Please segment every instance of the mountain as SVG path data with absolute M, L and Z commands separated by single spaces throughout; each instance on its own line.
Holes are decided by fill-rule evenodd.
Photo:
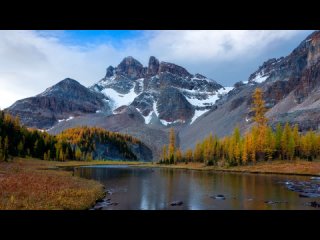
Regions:
M 97 111 L 102 109 L 106 112 L 110 111 L 109 105 L 107 103 L 108 99 L 104 95 L 91 90 L 83 86 L 75 80 L 67 78 L 57 84 L 47 89 L 42 93 L 34 97 L 23 99 L 16 102 L 5 111 L 15 116 L 19 116 L 22 123 L 27 126 L 42 129 L 50 128 L 55 124 L 63 121 L 67 121 L 82 114 L 95 113 Z
M 192 75 L 187 70 L 182 67 L 171 63 L 161 62 L 153 56 L 150 57 L 148 67 L 143 67 L 142 64 L 132 57 L 126 57 L 117 67 L 109 66 L 107 69 L 106 76 L 96 84 L 89 88 L 103 94 L 110 99 L 110 106 L 115 114 L 121 106 L 133 106 L 139 111 L 144 119 L 146 124 L 161 124 L 166 126 L 170 124 L 192 122 L 203 112 L 211 108 L 217 99 L 219 94 L 225 93 L 228 89 L 223 88 L 220 84 L 199 74 Z
M 216 106 L 207 113 L 198 119 L 194 124 L 180 132 L 181 146 L 183 150 L 189 147 L 194 147 L 196 141 L 202 139 L 211 132 L 220 136 L 227 135 L 231 133 L 234 127 L 238 124 L 241 130 L 245 131 L 252 126 L 252 116 L 251 105 L 252 101 L 251 97 L 253 92 L 257 87 L 262 88 L 268 111 L 266 115 L 269 119 L 270 123 L 274 128 L 277 123 L 283 124 L 288 121 L 291 125 L 299 124 L 300 131 L 315 130 L 320 130 L 320 31 L 315 31 L 310 35 L 295 49 L 288 56 L 277 59 L 273 58 L 263 63 L 254 73 L 249 76 L 248 81 L 236 83 L 233 90 L 228 93 L 221 101 L 217 102 Z
M 44 92 L 34 97 L 20 100 L 5 110 L 15 116 L 20 116 L 21 121 L 24 125 L 45 130 L 55 135 L 67 129 L 82 125 L 103 127 L 108 130 L 132 135 L 146 143 L 152 150 L 156 160 L 162 146 L 168 143 L 168 127 L 173 126 L 178 130 L 183 126 L 189 126 L 200 116 L 212 108 L 218 99 L 232 89 L 223 87 L 215 81 L 200 74 L 191 74 L 184 68 L 173 63 L 161 62 L 156 57 L 150 57 L 148 66 L 144 67 L 141 63 L 132 57 L 125 57 L 117 67 L 109 66 L 106 70 L 106 74 L 100 81 L 88 88 L 81 85 L 76 81 L 71 79 L 66 79 L 49 88 Z

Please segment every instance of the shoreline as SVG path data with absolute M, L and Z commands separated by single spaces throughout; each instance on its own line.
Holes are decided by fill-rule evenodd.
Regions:
M 140 165 L 136 165 L 134 166 L 129 166 L 132 167 L 141 167 L 150 168 L 162 168 L 173 169 L 190 170 L 197 171 L 201 171 L 224 172 L 235 173 L 254 174 L 274 174 L 285 175 L 308 176 L 313 176 L 318 177 L 320 176 L 320 172 L 319 174 L 305 173 L 292 173 L 288 172 L 288 173 L 284 172 L 280 172 L 260 171 L 256 171 L 244 170 L 224 169 L 217 169 L 207 168 L 203 167 L 202 169 L 200 168 L 195 168 L 173 167 L 168 165 L 162 166 L 143 165 L 139 166 Z
M 247 166 L 224 167 L 208 166 L 204 166 L 203 163 L 180 163 L 176 165 L 164 165 L 155 163 L 137 162 L 115 161 L 102 161 L 84 162 L 86 163 L 78 162 L 68 162 L 56 164 L 56 167 L 60 168 L 69 167 L 94 166 L 99 165 L 127 165 L 131 167 L 150 168 L 161 168 L 176 169 L 193 170 L 204 171 L 225 172 L 259 174 L 275 174 L 286 175 L 309 176 L 320 176 L 320 162 L 316 161 L 310 162 L 301 160 L 293 161 L 287 161 L 278 160 L 271 162 L 260 162 L 255 165 Z
M 282 161 L 276 161 L 270 163 L 262 162 L 252 166 L 239 166 L 226 168 L 209 166 L 205 166 L 202 164 L 191 164 L 191 166 L 184 164 L 184 163 L 176 165 L 171 165 L 149 164 L 143 164 L 132 166 L 135 167 L 162 168 L 175 169 L 191 170 L 206 171 L 221 172 L 242 173 L 249 174 L 247 173 L 254 174 L 278 174 L 282 175 L 311 176 L 315 176 L 320 177 L 320 162 L 294 161 L 296 162 Z M 296 171 L 289 170 L 287 169 L 291 167 L 293 168 L 295 167 L 302 168 Z M 265 168 L 273 168 L 276 166 L 279 168 L 276 170 L 269 170 Z M 307 165 L 308 168 L 304 170 L 303 165 Z M 308 171 L 310 172 L 303 172 Z

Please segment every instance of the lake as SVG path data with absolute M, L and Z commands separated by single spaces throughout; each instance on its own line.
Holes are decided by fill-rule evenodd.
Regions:
M 176 169 L 154 168 L 144 168 L 124 166 L 107 165 L 105 166 L 99 166 L 81 167 L 76 169 L 75 173 L 79 176 L 89 179 L 97 180 L 104 184 L 107 191 L 106 202 L 98 203 L 102 210 L 208 210 L 274 210 L 278 209 L 289 210 L 312 210 L 317 209 L 305 204 L 312 201 L 319 201 L 319 198 L 305 198 L 299 197 L 299 193 L 287 189 L 286 182 L 291 181 L 311 181 L 310 177 L 302 176 L 263 174 L 238 173 L 216 172 Z M 179 206 L 171 206 L 171 202 L 180 201 L 184 203 Z M 226 199 L 213 199 L 214 195 L 223 195 Z

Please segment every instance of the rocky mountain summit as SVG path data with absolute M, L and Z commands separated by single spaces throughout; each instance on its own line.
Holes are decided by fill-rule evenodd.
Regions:
M 150 57 L 148 67 L 143 67 L 142 64 L 132 57 L 126 57 L 117 67 L 109 66 L 107 69 L 106 76 L 101 80 L 89 88 L 103 94 L 110 99 L 110 106 L 115 114 L 118 108 L 131 105 L 137 109 L 145 119 L 145 123 L 155 122 L 159 122 L 165 125 L 176 123 L 181 123 L 192 122 L 193 117 L 197 118 L 200 114 L 195 111 L 204 111 L 210 109 L 211 107 L 219 97 L 219 95 L 228 91 L 215 81 L 207 78 L 199 74 L 192 75 L 187 70 L 182 67 L 171 63 L 161 62 L 153 56 Z

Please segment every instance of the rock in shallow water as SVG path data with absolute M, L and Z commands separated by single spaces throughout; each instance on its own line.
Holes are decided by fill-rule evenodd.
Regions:
M 320 194 L 313 193 L 303 192 L 305 193 L 301 193 L 300 192 L 299 197 L 304 198 L 316 198 L 320 197 Z
M 183 202 L 181 201 L 175 201 L 169 204 L 172 206 L 179 206 L 183 205 Z
M 226 199 L 224 195 L 220 194 L 216 195 L 210 197 L 217 200 L 225 200 Z
M 320 177 L 312 177 L 309 179 L 313 180 L 320 181 Z
M 109 206 L 116 206 L 120 204 L 117 202 L 111 202 L 111 199 L 109 198 L 107 199 L 101 199 L 97 201 L 95 206 L 89 210 L 103 210 L 103 208 L 105 208 Z
M 110 189 L 109 189 L 105 191 L 106 194 L 111 195 L 113 194 L 113 191 Z
M 286 201 L 271 201 L 269 200 L 264 202 L 267 204 L 274 204 L 285 203 L 289 203 Z
M 320 202 L 312 201 L 313 202 L 308 202 L 304 205 L 310 206 L 316 208 L 320 208 Z
M 287 181 L 289 182 L 285 182 L 286 188 L 291 191 L 293 191 L 299 193 L 299 197 L 306 198 L 315 198 L 320 197 L 320 184 L 316 183 L 313 181 Z M 313 180 L 313 178 L 310 179 Z

